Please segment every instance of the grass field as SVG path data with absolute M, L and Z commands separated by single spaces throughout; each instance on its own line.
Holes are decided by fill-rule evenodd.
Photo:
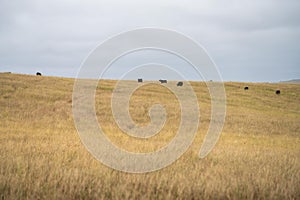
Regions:
M 10 74 L 1 73 L 0 79 L 0 199 L 7 199 L 300 199 L 300 84 L 235 83 L 231 82 L 225 83 L 227 98 L 227 110 L 226 121 L 220 139 L 211 153 L 202 160 L 197 156 L 210 122 L 210 96 L 204 83 L 191 82 L 197 94 L 201 115 L 200 124 L 196 138 L 187 152 L 173 164 L 159 171 L 143 174 L 130 174 L 111 169 L 98 162 L 83 146 L 76 131 L 72 114 L 72 101 L 73 79 Z M 109 80 L 102 81 L 96 92 L 96 107 L 98 120 L 108 136 L 116 145 L 129 151 L 140 152 L 149 152 L 164 146 L 170 141 L 177 129 L 180 118 L 180 111 L 178 103 L 170 92 L 156 84 L 143 86 L 133 94 L 130 104 L 130 114 L 136 123 L 145 125 L 149 122 L 148 109 L 154 103 L 162 103 L 168 114 L 168 119 L 162 132 L 148 140 L 136 139 L 121 133 L 111 115 L 111 95 L 116 82 Z M 250 86 L 248 91 L 242 90 L 245 85 Z M 276 89 L 282 90 L 280 95 L 275 94 Z

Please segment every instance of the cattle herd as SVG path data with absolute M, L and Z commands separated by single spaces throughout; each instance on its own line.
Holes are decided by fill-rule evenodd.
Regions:
M 158 81 L 162 84 L 167 83 L 167 80 L 163 79 L 161 79 Z M 183 82 L 182 81 L 178 81 L 180 82 L 177 82 L 177 86 L 179 87 L 183 86 Z M 143 81 L 143 79 L 142 78 L 138 78 L 138 83 L 142 83 Z M 281 92 L 280 90 L 276 90 L 275 93 L 275 94 L 279 95 Z M 42 76 L 41 72 L 36 72 L 36 76 Z M 250 87 L 246 86 L 245 85 L 244 90 L 249 90 L 249 88 Z M 212 82 L 212 80 L 209 81 Z
M 163 79 L 160 79 L 159 81 L 161 84 L 166 83 L 167 83 L 167 80 Z M 183 82 L 182 81 L 178 81 L 180 82 L 177 82 L 177 86 L 179 87 L 183 86 Z M 278 95 L 282 92 L 280 90 L 276 90 L 275 93 L 276 94 Z M 138 81 L 139 83 L 143 82 L 143 79 L 139 78 Z M 245 85 L 244 90 L 249 90 L 249 88 L 250 87 L 246 86 Z M 212 82 L 212 80 L 209 81 Z
M 169 82 L 168 81 L 164 79 L 160 79 L 159 82 L 162 84 Z M 177 83 L 177 86 L 181 87 L 182 85 L 183 87 L 183 81 L 182 83 L 181 81 Z M 141 79 L 140 77 L 138 80 L 138 83 L 142 83 L 143 81 L 142 77 Z
M 275 94 L 279 95 L 281 92 L 280 90 L 277 90 L 276 89 Z M 244 90 L 249 90 L 249 88 L 250 87 L 246 86 L 245 85 Z

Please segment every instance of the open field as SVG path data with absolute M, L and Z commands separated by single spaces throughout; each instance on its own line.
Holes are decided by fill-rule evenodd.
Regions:
M 131 174 L 115 171 L 101 164 L 83 147 L 75 128 L 72 113 L 72 99 L 73 79 L 9 74 L 1 73 L 0 81 L 0 199 L 7 199 L 154 199 L 300 199 L 300 84 L 237 83 L 229 82 L 225 84 L 227 99 L 227 111 L 226 120 L 221 137 L 212 152 L 203 159 L 198 159 L 198 153 L 210 121 L 210 96 L 204 83 L 191 82 L 197 94 L 201 115 L 200 125 L 196 138 L 187 152 L 173 164 L 159 171 L 143 174 Z M 154 84 L 142 87 L 133 94 L 130 104 L 131 115 L 136 123 L 144 125 L 150 121 L 146 114 L 153 103 L 163 103 L 168 114 L 168 119 L 162 132 L 146 141 L 124 135 L 117 127 L 112 117 L 110 100 L 115 81 L 106 80 L 101 82 L 96 94 L 96 107 L 98 120 L 112 142 L 128 151 L 141 152 L 149 152 L 164 146 L 170 141 L 177 129 L 180 118 L 178 102 L 172 98 L 173 94 L 162 87 Z M 280 95 L 274 94 L 276 89 L 282 90 Z M 249 91 L 244 91 L 244 85 L 249 86 Z

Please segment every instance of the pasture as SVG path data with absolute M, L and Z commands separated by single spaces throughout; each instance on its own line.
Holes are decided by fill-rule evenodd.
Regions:
M 1 73 L 0 79 L 0 199 L 7 199 L 300 199 L 300 85 L 281 83 L 276 84 L 227 82 L 225 86 L 227 98 L 227 111 L 225 124 L 220 139 L 211 153 L 203 159 L 198 159 L 198 153 L 210 121 L 210 97 L 204 82 L 191 82 L 198 98 L 201 116 L 199 128 L 196 137 L 188 151 L 173 164 L 159 171 L 143 174 L 130 174 L 111 169 L 98 162 L 83 146 L 76 131 L 72 114 L 72 94 L 74 79 Z M 172 93 L 159 84 L 142 85 L 132 96 L 129 111 L 136 124 L 146 125 L 149 121 L 148 110 L 156 102 L 164 106 L 168 114 L 165 126 L 159 134 L 147 140 L 137 139 L 124 134 L 116 125 L 111 112 L 111 97 L 116 81 L 104 79 L 96 90 L 96 108 L 98 120 L 110 140 L 119 147 L 134 152 L 149 152 L 165 146 L 175 134 L 180 120 L 180 108 Z M 169 81 L 163 84 L 176 84 L 177 82 Z M 281 92 L 278 96 L 274 93 L 279 88 Z M 244 91 L 246 85 L 250 90 Z M 184 90 L 184 85 L 180 89 Z

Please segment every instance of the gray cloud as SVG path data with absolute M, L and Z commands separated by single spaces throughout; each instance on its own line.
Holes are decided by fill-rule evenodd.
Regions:
M 300 77 L 299 57 L 300 47 L 299 37 L 300 33 L 300 15 L 298 11 L 300 7 L 300 2 L 296 0 L 281 1 L 277 0 L 264 0 L 241 1 L 233 0 L 226 1 L 216 0 L 207 0 L 203 1 L 189 0 L 184 2 L 177 0 L 172 1 L 166 0 L 143 1 L 135 0 L 126 1 L 116 0 L 111 1 L 105 0 L 69 1 L 65 0 L 43 1 L 33 0 L 19 1 L 1 0 L 0 5 L 0 71 L 11 71 L 19 73 L 34 73 L 38 70 L 50 75 L 63 76 L 75 76 L 81 63 L 91 50 L 98 44 L 109 37 L 122 31 L 134 28 L 152 26 L 173 29 L 188 35 L 204 46 L 219 67 L 224 80 L 251 81 L 275 81 Z

